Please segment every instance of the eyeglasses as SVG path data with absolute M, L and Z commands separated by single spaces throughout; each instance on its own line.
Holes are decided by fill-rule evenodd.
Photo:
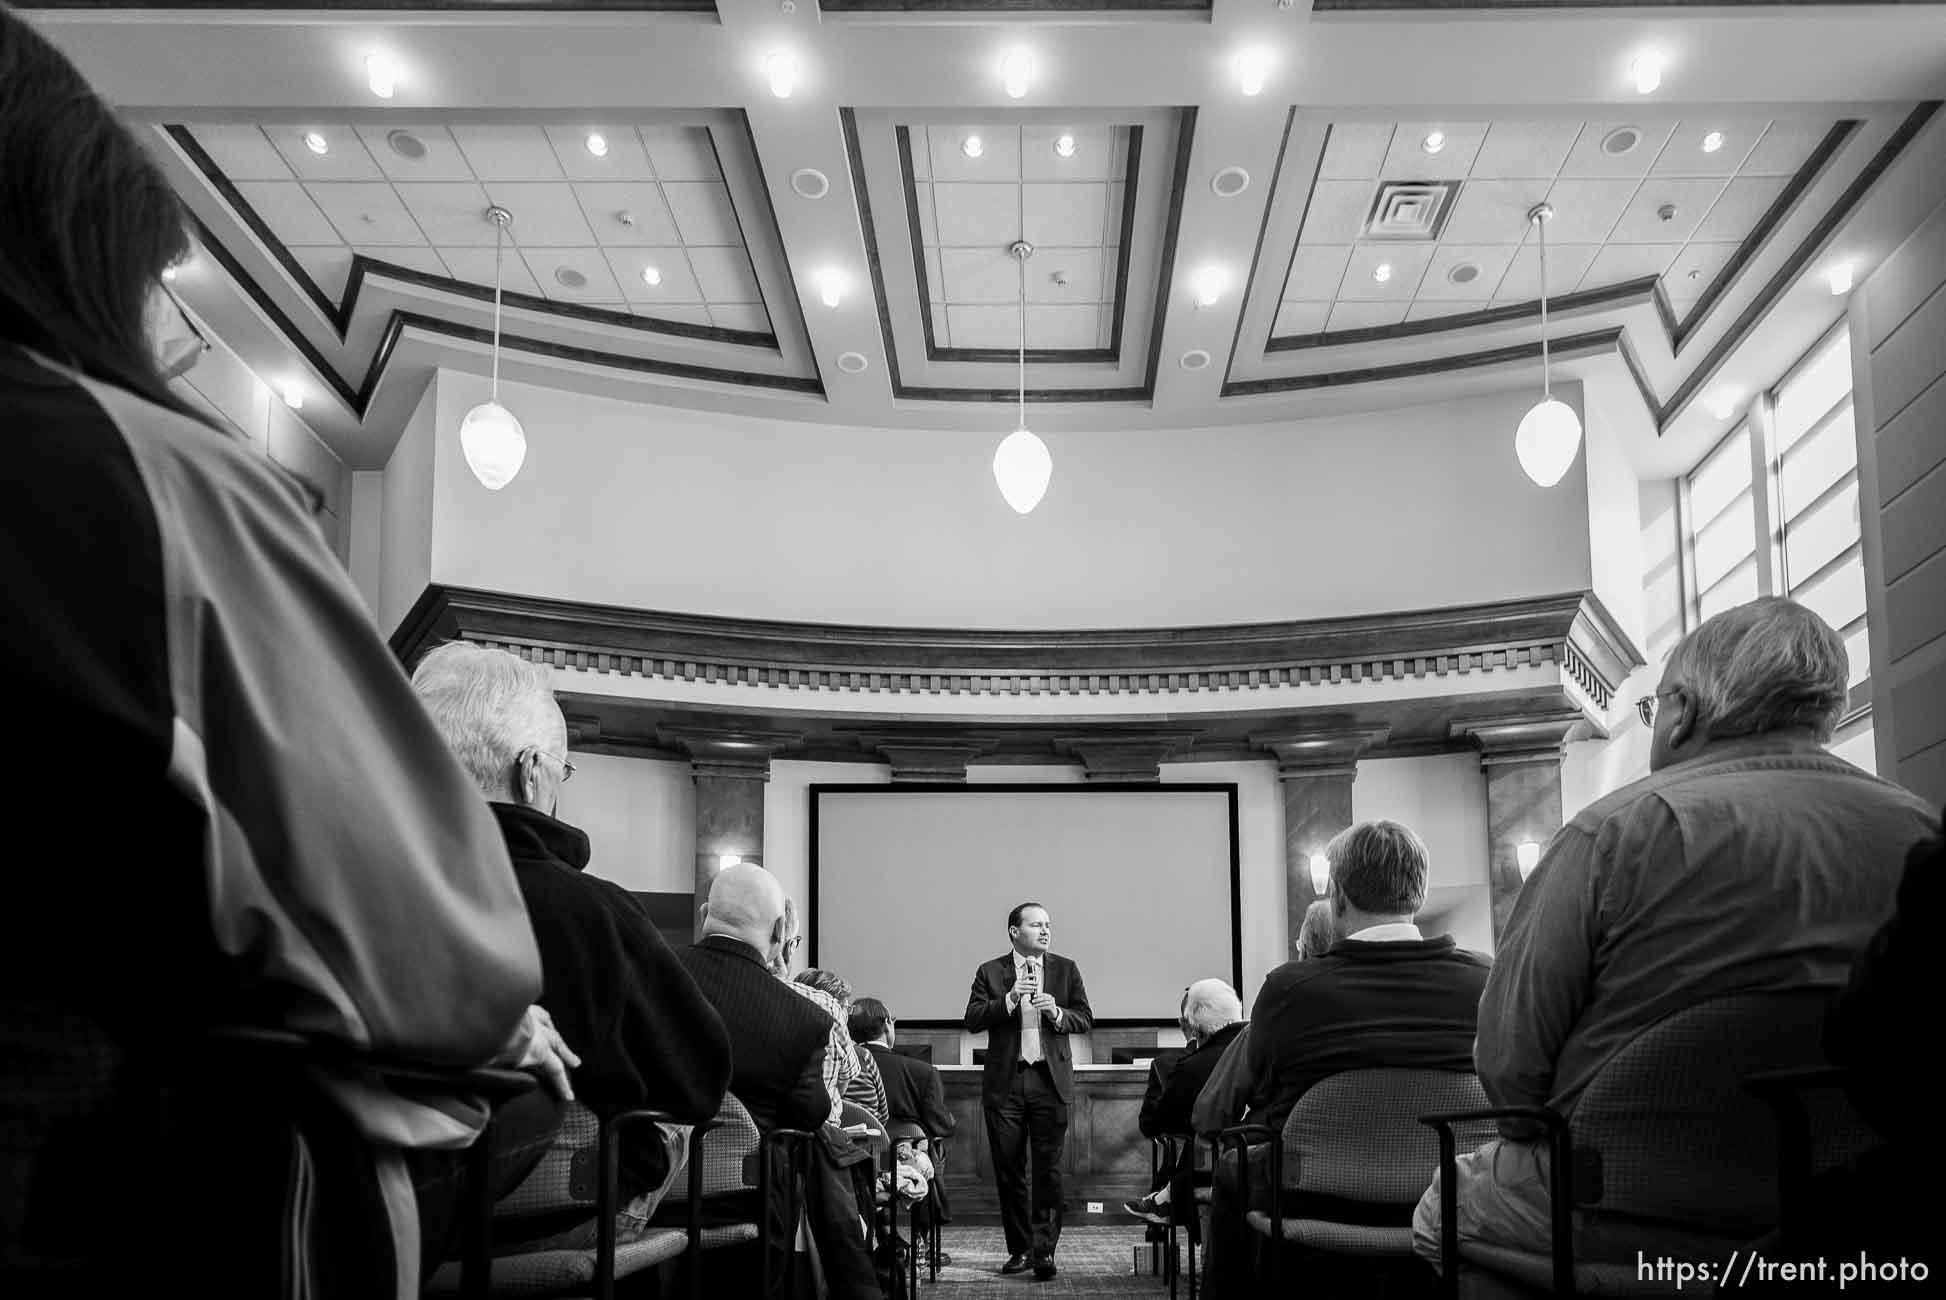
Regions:
M 1674 693 L 1675 688 L 1640 697 L 1636 702 L 1636 711 L 1644 726 L 1653 726 L 1657 710 L 1657 703 L 1659 699 Z
M 570 781 L 576 770 L 575 765 L 569 760 L 564 757 L 558 757 L 543 750 L 537 749 L 533 751 L 537 756 L 547 758 L 560 765 L 562 769 L 561 783 L 564 785 Z

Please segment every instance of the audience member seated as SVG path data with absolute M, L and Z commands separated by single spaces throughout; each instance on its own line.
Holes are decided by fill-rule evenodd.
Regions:
M 336 1119 L 369 1143 L 315 1152 L 310 1202 L 286 1202 L 282 1187 L 226 1180 L 228 1138 L 291 1121 L 293 1097 L 213 1064 L 204 1036 L 215 1025 L 297 1032 L 333 1045 L 434 1066 L 518 1064 L 563 1083 L 559 1041 L 529 1009 L 541 990 L 541 961 L 496 827 L 427 719 L 292 476 L 232 432 L 214 427 L 176 396 L 151 351 L 147 322 L 166 270 L 190 253 L 182 207 L 162 169 L 65 57 L 12 10 L 0 4 L 0 409 L 9 465 L 0 479 L 0 651 L 17 743 L 6 747 L 5 786 L 17 795 L 0 959 L 0 1294 L 141 1295 L 173 1282 L 209 1297 L 410 1293 L 422 1235 L 403 1190 L 403 1152 L 478 1134 L 478 1115 L 318 1076 Z M 344 1195 L 373 1216 L 370 1248 L 323 1259 L 309 1208 Z M 58 812 L 63 777 L 85 774 L 85 812 Z M 293 1211 L 283 1237 L 247 1215 Z M 157 1087 L 178 1085 L 165 1114 Z M 234 1230 L 212 1251 L 213 1225 Z
M 792 978 L 796 986 L 820 994 L 819 1003 L 834 1019 L 836 1026 L 827 1052 L 848 1054 L 854 1062 L 854 1070 L 842 1090 L 841 1099 L 860 1106 L 882 1124 L 888 1121 L 887 1104 L 882 1076 L 875 1061 L 852 1039 L 847 1026 L 853 994 L 850 984 L 832 971 L 811 967 Z
M 632 893 L 586 872 L 592 849 L 584 832 L 552 815 L 572 767 L 566 758 L 566 725 L 544 670 L 502 650 L 449 642 L 424 655 L 412 679 L 415 691 L 497 818 L 539 944 L 545 984 L 541 1003 L 581 1058 L 571 1077 L 578 1098 L 604 1120 L 630 1109 L 665 1109 L 686 1125 L 702 1122 L 717 1113 L 731 1074 L 730 1044 L 722 1021 Z M 680 1165 L 687 1128 L 636 1126 L 622 1148 L 620 1242 L 637 1239 Z M 549 1246 L 592 1247 L 596 1225 L 571 1210 L 574 1221 L 525 1224 L 531 1236 L 550 1236 Z
M 1357 825 L 1337 836 L 1324 850 L 1330 865 L 1329 900 L 1337 939 L 1323 958 L 1285 963 L 1268 976 L 1252 1010 L 1250 1034 L 1239 1043 L 1255 1090 L 1249 1118 L 1279 1133 L 1295 1101 L 1321 1080 L 1344 1070 L 1389 1067 L 1470 1072 L 1478 1003 L 1491 965 L 1486 957 L 1458 948 L 1450 935 L 1425 938 L 1413 921 L 1425 898 L 1429 867 L 1426 848 L 1412 830 L 1381 820 Z M 1268 1195 L 1257 1207 L 1238 1205 L 1235 1160 L 1225 1159 L 1215 1180 L 1209 1260 L 1211 1296 L 1240 1295 L 1251 1235 L 1241 1219 L 1245 1208 L 1269 1208 Z M 1252 1150 L 1252 1190 L 1263 1189 L 1268 1147 Z M 1319 1207 L 1339 1216 L 1355 1212 L 1343 1206 Z
M 1333 924 L 1329 899 L 1315 899 L 1307 907 L 1296 944 L 1296 960 L 1313 959 L 1325 955 L 1334 941 Z
M 1174 1178 L 1144 1198 L 1123 1203 L 1126 1211 L 1155 1224 L 1168 1224 L 1175 1188 L 1188 1185 L 1194 1170 L 1193 1107 L 1226 1052 L 1246 1028 L 1240 998 L 1227 983 L 1219 979 L 1205 979 L 1189 986 L 1181 1015 L 1191 1047 L 1170 1069 L 1153 1112 L 1145 1118 L 1155 1131 L 1144 1135 L 1174 1134 L 1192 1137 L 1184 1143 Z
M 875 998 L 864 997 L 854 1000 L 847 1023 L 851 1036 L 875 1062 L 883 1080 L 889 1122 L 918 1124 L 931 1138 L 944 1139 L 954 1132 L 957 1122 L 947 1103 L 941 1077 L 931 1064 L 896 1051 L 896 1021 L 883 1002 Z M 936 1207 L 942 1221 L 950 1220 L 945 1184 L 934 1180 Z M 943 1152 L 934 1149 L 927 1153 L 936 1171 L 943 1166 Z M 939 1265 L 949 1264 L 951 1258 L 941 1251 Z
M 1169 1075 L 1178 1061 L 1196 1046 L 1195 1037 L 1186 1017 L 1189 988 L 1185 986 L 1178 1013 L 1178 1028 L 1185 1040 L 1184 1047 L 1159 1047 L 1151 1059 L 1143 1098 L 1138 1114 L 1138 1131 L 1145 1137 L 1153 1139 L 1162 1136 L 1164 1131 L 1156 1121 L 1156 1115 Z
M 1673 1013 L 1727 995 L 1839 988 L 1874 929 L 1891 911 L 1905 853 L 1932 830 L 1930 811 L 1917 797 L 1834 757 L 1823 748 L 1847 702 L 1848 663 L 1843 640 L 1809 609 L 1784 599 L 1764 598 L 1711 617 L 1674 649 L 1655 694 L 1639 705 L 1654 720 L 1649 776 L 1590 805 L 1553 839 L 1511 911 L 1480 1009 L 1476 1072 L 1493 1106 L 1546 1105 L 1569 1117 L 1589 1081 L 1629 1039 Z M 1536 1254 L 1550 1250 L 1547 1151 L 1533 1125 L 1503 1120 L 1500 1137 L 1459 1160 L 1459 1237 Z M 1583 1215 L 1574 1237 L 1577 1258 L 1631 1262 L 1636 1248 L 1626 1227 Z M 1440 1187 L 1434 1179 L 1415 1218 L 1415 1250 L 1430 1260 L 1439 1257 Z

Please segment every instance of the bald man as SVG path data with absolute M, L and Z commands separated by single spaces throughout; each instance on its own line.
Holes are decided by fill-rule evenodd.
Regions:
M 831 1018 L 771 974 L 790 937 L 784 889 L 768 871 L 751 863 L 724 868 L 714 880 L 704 912 L 702 938 L 681 953 L 682 962 L 724 1023 L 730 1038 L 733 1062 L 730 1091 L 746 1106 L 761 1132 L 783 1127 L 816 1131 L 829 1117 L 831 1106 L 824 1079 L 824 1060 L 831 1029 Z

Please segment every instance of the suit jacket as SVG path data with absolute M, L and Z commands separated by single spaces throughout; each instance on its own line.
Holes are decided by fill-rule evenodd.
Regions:
M 1009 1092 L 1018 1066 L 1020 1034 L 1017 1008 L 1010 1012 L 1005 1002 L 1017 979 L 1013 952 L 982 963 L 974 976 L 964 1020 L 967 1031 L 989 1033 L 982 1089 L 983 1105 L 994 1105 Z M 1043 957 L 1042 991 L 1053 997 L 1063 1014 L 1058 1022 L 1042 1018 L 1042 1047 L 1058 1097 L 1065 1103 L 1072 1100 L 1073 1070 L 1069 1034 L 1085 1034 L 1092 1029 L 1092 1014 L 1078 966 L 1070 959 L 1049 953 Z
M 1192 1114 L 1196 1099 L 1210 1079 L 1228 1048 L 1241 1034 L 1246 1022 L 1239 1021 L 1219 1030 L 1180 1058 L 1166 1074 L 1154 1111 L 1148 1117 L 1159 1133 L 1188 1134 L 1194 1129 Z
M 773 976 L 756 949 L 725 935 L 712 935 L 681 951 L 682 964 L 716 1010 L 729 1034 L 733 1066 L 729 1089 L 744 1104 L 761 1132 L 787 1127 L 817 1132 L 831 1113 L 831 1102 L 823 1077 L 824 1054 L 831 1035 L 832 1018 Z
M 933 1136 L 947 1136 L 955 1130 L 956 1120 L 947 1105 L 940 1075 L 929 1063 L 899 1053 L 879 1043 L 863 1044 L 878 1065 L 883 1081 L 890 1121 L 916 1123 Z

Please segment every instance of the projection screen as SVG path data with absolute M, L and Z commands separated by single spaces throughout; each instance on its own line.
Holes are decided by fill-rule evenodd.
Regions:
M 1079 962 L 1097 1020 L 1173 1023 L 1184 986 L 1199 978 L 1241 979 L 1236 788 L 1233 784 L 1147 786 L 993 785 L 945 787 L 815 785 L 810 788 L 810 960 L 844 974 L 858 995 L 879 997 L 901 1021 L 959 1022 L 978 963 L 1008 951 L 1006 916 L 1016 903 L 1038 900 L 1050 910 L 1054 950 Z

